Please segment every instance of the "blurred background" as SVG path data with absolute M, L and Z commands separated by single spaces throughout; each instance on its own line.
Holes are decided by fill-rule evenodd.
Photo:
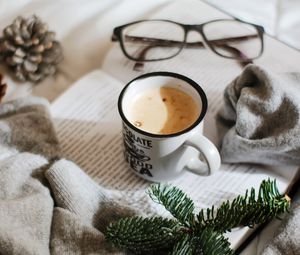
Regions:
M 116 44 L 111 41 L 112 32 L 114 27 L 136 20 L 154 18 L 162 18 L 180 21 L 184 23 L 199 23 L 220 17 L 219 11 L 210 11 L 200 16 L 197 8 L 204 8 L 204 12 L 207 10 L 203 2 L 207 3 L 234 17 L 253 23 L 261 25 L 265 28 L 266 33 L 294 48 L 300 50 L 300 0 L 179 0 L 62 0 L 57 1 L 45 0 L 0 0 L 0 32 L 13 21 L 19 15 L 26 17 L 36 14 L 46 23 L 50 31 L 54 31 L 57 39 L 63 47 L 64 59 L 56 76 L 50 77 L 42 81 L 39 86 L 34 86 L 29 82 L 18 84 L 5 70 L 0 64 L 0 71 L 9 86 L 5 99 L 8 100 L 32 93 L 36 95 L 43 96 L 52 101 L 75 81 L 84 75 L 96 69 L 102 69 L 108 54 Z M 280 56 L 284 54 L 286 59 L 290 59 L 285 50 L 281 48 L 286 53 L 274 52 Z M 291 70 L 295 64 L 286 62 Z M 280 64 L 272 63 L 273 68 Z
M 300 50 L 300 0 L 226 0 L 202 0 L 229 14 L 242 20 L 258 24 L 263 26 L 268 34 L 284 42 L 290 46 Z

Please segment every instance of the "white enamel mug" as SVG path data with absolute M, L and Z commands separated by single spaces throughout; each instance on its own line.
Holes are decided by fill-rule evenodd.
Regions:
M 124 88 L 120 94 L 118 101 L 118 108 L 123 124 L 124 157 L 131 169 L 139 176 L 147 180 L 157 182 L 170 180 L 180 176 L 187 171 L 191 171 L 196 174 L 201 175 L 210 175 L 214 173 L 219 169 L 221 162 L 219 153 L 217 149 L 211 141 L 203 135 L 203 119 L 207 110 L 207 99 L 204 91 L 197 83 L 187 77 L 176 73 L 164 72 L 155 72 L 142 75 L 129 82 Z M 169 87 L 178 89 L 191 96 L 198 105 L 200 112 L 198 119 L 190 126 L 184 130 L 177 133 L 167 134 L 155 134 L 147 132 L 138 128 L 128 121 L 129 111 L 128 105 L 134 98 L 145 90 L 159 87 Z

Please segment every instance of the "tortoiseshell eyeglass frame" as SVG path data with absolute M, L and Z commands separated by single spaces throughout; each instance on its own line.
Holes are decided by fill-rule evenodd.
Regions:
M 141 20 L 133 22 L 114 28 L 112 37 L 112 41 L 119 41 L 123 54 L 129 59 L 137 62 L 134 69 L 138 70 L 142 68 L 144 62 L 148 62 L 166 60 L 175 57 L 181 52 L 183 48 L 204 48 L 206 44 L 214 53 L 222 57 L 238 60 L 241 65 L 244 66 L 250 63 L 262 55 L 264 48 L 264 42 L 263 37 L 264 31 L 263 27 L 258 25 L 236 19 L 222 19 L 212 20 L 204 23 L 191 25 L 189 24 L 184 24 L 168 20 L 160 19 L 152 19 L 150 20 Z M 149 37 L 127 36 L 129 35 L 123 36 L 124 29 L 130 26 L 147 21 L 166 22 L 180 26 L 184 32 L 184 36 L 182 41 L 167 40 Z M 235 21 L 252 26 L 257 32 L 257 34 L 212 40 L 208 40 L 203 29 L 206 25 L 215 22 L 225 22 L 228 21 Z M 257 37 L 260 41 L 262 47 L 255 58 L 249 58 L 242 52 L 234 47 L 227 44 L 227 43 L 248 40 Z M 178 51 L 174 54 L 165 58 L 155 59 L 146 59 L 145 57 L 148 51 L 149 50 L 154 47 L 173 47 L 171 46 L 177 47 Z M 149 46 L 142 50 L 140 54 L 136 57 L 129 55 L 124 44 L 124 37 L 126 41 L 135 42 L 145 42 L 149 44 Z M 186 42 L 187 36 L 190 31 L 196 31 L 200 33 L 204 42 L 199 41 L 197 42 Z M 232 56 L 221 55 L 219 52 L 215 50 L 215 45 L 231 53 Z

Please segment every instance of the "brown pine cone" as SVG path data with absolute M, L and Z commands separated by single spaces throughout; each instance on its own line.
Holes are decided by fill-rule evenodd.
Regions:
M 3 81 L 3 77 L 1 73 L 0 74 L 0 102 L 1 104 L 2 100 L 6 93 L 7 87 L 7 86 Z
M 3 31 L 3 36 L 0 40 L 0 56 L 2 60 L 18 80 L 23 81 L 39 82 L 49 75 L 53 75 L 57 70 L 57 66 L 61 61 L 63 57 L 62 54 L 62 49 L 60 43 L 55 40 L 55 33 L 47 30 L 47 25 L 40 20 L 37 16 L 34 15 L 26 19 L 20 16 L 15 19 L 12 24 L 6 27 Z

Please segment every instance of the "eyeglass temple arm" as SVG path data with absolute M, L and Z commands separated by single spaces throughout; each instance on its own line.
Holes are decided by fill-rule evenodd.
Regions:
M 167 47 L 171 47 L 182 46 L 183 42 L 179 41 L 170 40 L 147 37 L 131 36 L 126 35 L 124 40 L 131 42 L 145 42 L 154 44 L 154 46 L 158 46 L 163 47 L 163 46 Z M 258 36 L 257 34 L 253 34 L 253 35 L 242 36 L 213 40 L 209 40 L 209 43 L 218 46 L 222 45 L 226 43 L 231 42 L 241 41 L 248 40 L 254 38 Z M 205 47 L 204 43 L 200 42 L 187 42 L 185 43 L 184 43 L 183 47 L 192 48 Z M 117 41 L 117 37 L 113 36 L 111 41 Z
M 249 64 L 254 62 L 248 58 L 245 54 L 236 48 L 228 45 L 226 44 L 222 44 L 224 45 L 217 45 L 220 47 L 235 55 L 235 56 L 239 58 L 238 60 L 241 66 L 244 67 Z
M 253 63 L 248 57 L 239 50 L 225 43 L 230 42 L 231 42 L 243 40 L 247 40 L 258 36 L 256 35 L 249 35 L 247 36 L 242 36 L 238 37 L 221 39 L 217 40 L 213 40 L 209 41 L 211 43 L 228 51 L 233 54 L 240 59 L 239 62 L 242 66 L 243 67 L 250 63 Z M 155 42 L 155 44 L 145 47 L 139 54 L 139 58 L 142 62 L 144 60 L 147 53 L 151 48 L 158 47 L 163 47 L 176 46 L 173 44 L 180 44 L 181 46 L 181 42 L 171 40 L 167 40 L 154 38 L 150 38 L 131 36 L 126 36 L 127 38 L 125 39 L 129 39 L 136 42 L 138 41 L 145 42 Z M 186 42 L 185 47 L 191 48 L 196 47 L 204 47 L 204 44 L 201 42 L 194 42 L 192 43 L 187 43 Z M 136 62 L 134 66 L 134 70 L 139 71 L 143 68 L 144 64 L 144 63 L 140 62 Z M 157 42 L 162 43 L 164 44 L 156 44 Z
M 218 45 L 220 47 L 235 55 L 235 56 L 239 58 L 239 62 L 242 67 L 244 67 L 249 64 L 254 62 L 248 58 L 244 53 L 237 49 L 233 47 L 226 44 Z M 149 46 L 145 48 L 140 52 L 139 57 L 141 60 L 145 58 L 145 56 L 150 49 L 157 46 L 153 46 L 149 45 Z M 133 69 L 137 71 L 141 71 L 143 69 L 144 65 L 144 63 L 140 62 L 136 62 Z
M 139 59 L 140 58 L 142 62 L 149 50 L 154 47 L 161 47 L 182 46 L 182 42 L 178 41 L 153 38 L 146 37 L 130 36 L 126 35 L 125 38 L 126 40 L 134 42 L 142 42 L 153 43 L 142 50 L 139 55 Z M 253 62 L 247 58 L 247 56 L 237 49 L 233 47 L 226 44 L 226 43 L 231 42 L 248 40 L 256 37 L 259 35 L 255 34 L 253 35 L 241 36 L 237 37 L 227 38 L 215 40 L 210 40 L 209 43 L 222 48 L 230 52 L 235 55 L 241 59 L 240 64 L 243 66 Z M 184 48 L 199 48 L 205 47 L 204 43 L 200 42 L 189 42 L 184 44 Z M 140 62 L 137 62 L 134 67 L 134 70 L 141 70 L 144 64 Z M 118 41 L 117 37 L 113 34 L 112 41 Z
M 146 47 L 142 49 L 142 50 L 139 54 L 139 59 L 141 59 L 141 61 L 143 61 L 144 60 L 147 53 L 151 48 L 158 47 L 155 45 L 150 45 Z M 142 71 L 142 70 L 144 66 L 144 64 L 145 63 L 141 62 L 136 62 L 133 68 L 133 70 L 138 71 Z

